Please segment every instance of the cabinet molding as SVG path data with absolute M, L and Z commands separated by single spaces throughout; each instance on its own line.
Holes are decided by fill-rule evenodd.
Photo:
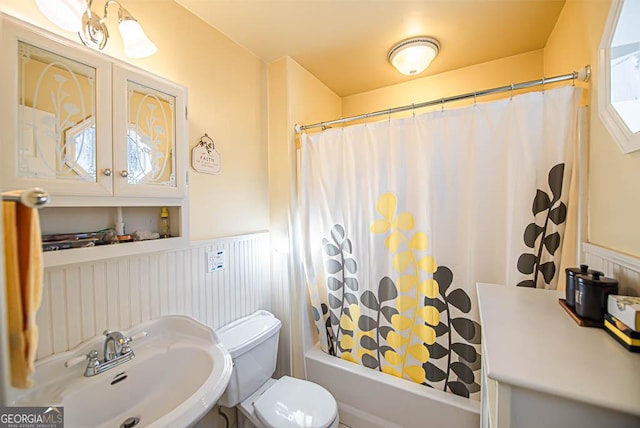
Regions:
M 187 147 L 186 110 L 187 92 L 184 86 L 122 64 L 113 64 L 114 148 L 114 158 L 116 162 L 115 185 L 115 194 L 122 196 L 152 196 L 180 198 L 185 196 L 186 183 Z M 130 147 L 139 144 L 146 144 L 144 151 L 149 152 L 150 169 L 147 171 L 149 179 L 136 184 L 131 175 L 135 173 L 130 163 L 132 155 Z M 137 105 L 133 105 L 135 95 L 139 98 Z M 121 171 L 127 171 L 129 176 L 123 177 Z M 154 146 L 163 146 L 158 151 Z
M 14 189 L 38 186 L 44 188 L 52 195 L 64 194 L 81 196 L 88 195 L 110 196 L 112 192 L 112 182 L 97 175 L 93 181 L 82 181 L 78 179 L 56 179 L 57 166 L 68 154 L 61 140 L 69 126 L 68 116 L 91 112 L 95 121 L 96 141 L 111 141 L 112 116 L 110 99 L 111 75 L 111 63 L 106 57 L 78 47 L 71 42 L 2 14 L 2 40 L 3 62 L 0 68 L 0 87 L 9 101 L 2 103 L 0 120 L 5 140 L 6 156 L 2 156 L 2 182 L 5 189 Z M 69 65 L 65 71 L 63 59 L 95 71 L 94 91 L 89 101 L 93 107 L 81 109 L 67 99 L 71 96 L 69 88 L 77 87 Z M 37 171 L 25 177 L 19 169 L 20 160 L 27 156 L 45 156 L 47 152 L 53 153 L 54 159 L 45 159 L 49 173 L 38 176 Z M 37 57 L 47 55 L 49 63 L 42 63 L 41 76 L 32 76 L 36 81 L 28 85 L 20 80 L 20 64 L 36 63 Z M 37 97 L 46 89 L 43 99 L 56 98 L 46 110 L 37 105 Z M 95 157 L 110 157 L 110 147 L 99 146 Z M 40 80 L 45 73 L 54 80 L 48 89 Z M 19 108 L 21 100 L 27 100 L 31 105 Z M 37 117 L 43 119 L 38 123 L 32 123 Z M 48 134 L 49 139 L 45 140 L 43 134 Z M 110 161 L 102 167 L 110 167 Z
M 6 59 L 1 68 L 2 88 L 9 98 L 18 102 L 3 103 L 1 121 L 11 153 L 3 158 L 3 188 L 43 187 L 52 195 L 51 206 L 57 206 L 59 196 L 65 197 L 65 203 L 77 197 L 77 204 L 82 206 L 85 196 L 106 197 L 110 205 L 136 205 L 138 198 L 154 198 L 179 199 L 187 197 L 188 135 L 186 118 L 187 100 L 187 89 L 183 86 L 75 43 L 6 15 L 2 15 L 3 23 L 2 47 Z M 31 116 L 50 113 L 50 117 L 43 117 L 42 123 L 57 122 L 47 134 L 55 133 L 54 151 L 56 168 L 66 167 L 61 173 L 43 174 L 36 172 L 26 175 L 21 173 L 18 162 L 27 150 L 22 146 L 22 128 L 26 126 L 36 140 L 33 152 L 45 152 L 39 149 L 38 142 L 46 139 L 37 133 L 38 126 L 24 120 L 26 108 Z M 93 158 L 92 175 L 83 179 L 77 161 L 69 168 L 66 164 L 77 154 L 72 139 L 88 129 L 95 130 L 94 148 L 90 153 Z M 38 81 L 27 85 L 20 80 L 28 81 L 24 65 L 27 52 L 32 54 L 35 63 L 37 58 L 44 58 L 41 68 L 54 72 L 30 78 Z M 47 88 L 42 98 L 57 98 L 54 104 L 41 111 L 36 100 L 43 87 Z M 140 92 L 139 111 L 131 113 L 130 93 Z M 88 70 L 85 85 L 72 73 L 73 69 Z M 71 102 L 69 92 L 77 91 L 79 100 Z M 130 150 L 143 145 L 142 156 Z M 89 89 L 76 90 L 82 84 Z M 137 131 L 135 142 L 132 134 Z M 159 102 L 151 105 L 154 98 Z
M 46 234 L 92 232 L 114 227 L 116 222 L 109 219 L 111 213 L 124 207 L 130 209 L 132 222 L 142 227 L 137 231 L 154 232 L 161 207 L 170 207 L 172 211 L 172 238 L 47 252 L 44 256 L 45 266 L 49 267 L 162 250 L 174 250 L 189 245 L 188 155 L 187 98 L 186 87 L 4 14 L 0 13 L 2 36 L 3 61 L 0 65 L 0 88 L 7 98 L 0 108 L 0 125 L 6 153 L 0 160 L 1 191 L 40 187 L 49 193 L 50 201 L 41 213 L 41 230 Z M 90 214 L 87 207 L 102 210 Z M 88 224 L 97 228 L 82 231 Z M 136 232 L 132 227 L 126 234 Z

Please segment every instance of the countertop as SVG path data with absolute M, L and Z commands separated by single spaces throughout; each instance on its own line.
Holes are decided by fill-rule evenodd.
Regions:
M 627 351 L 602 329 L 578 326 L 558 303 L 558 298 L 564 298 L 564 292 L 480 283 L 477 286 L 481 323 L 482 323 L 487 376 L 497 381 L 640 416 L 640 354 Z

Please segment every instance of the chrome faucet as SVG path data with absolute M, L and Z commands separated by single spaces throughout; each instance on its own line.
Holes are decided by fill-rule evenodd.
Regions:
M 131 339 L 125 336 L 121 332 L 106 330 L 102 333 L 106 336 L 103 349 L 104 362 L 110 361 L 128 353 L 132 351 L 128 344 Z
M 84 373 L 86 377 L 94 376 L 133 359 L 135 355 L 129 344 L 133 340 L 146 336 L 147 332 L 142 332 L 131 337 L 128 337 L 117 331 L 104 330 L 105 339 L 103 350 L 104 359 L 100 361 L 98 351 L 94 350 L 90 351 L 86 356 L 77 357 L 65 362 L 65 366 L 69 367 L 87 359 L 89 360 Z

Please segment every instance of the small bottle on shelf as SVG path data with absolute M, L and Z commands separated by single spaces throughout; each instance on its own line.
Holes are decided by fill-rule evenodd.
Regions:
M 160 237 L 163 238 L 167 238 L 171 237 L 170 232 L 169 217 L 169 213 L 167 207 L 163 207 L 161 211 L 160 232 Z

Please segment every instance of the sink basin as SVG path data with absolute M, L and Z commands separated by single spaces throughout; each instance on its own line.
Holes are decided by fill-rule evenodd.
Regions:
M 34 387 L 12 403 L 17 406 L 63 406 L 65 427 L 171 427 L 175 426 L 186 427 L 194 424 L 211 409 L 227 387 L 232 372 L 232 361 L 229 354 L 220 343 L 215 332 L 210 328 L 188 317 L 182 316 L 166 316 L 137 325 L 123 334 L 133 336 L 145 331 L 148 336 L 130 342 L 136 358 L 90 378 L 83 376 L 86 365 L 85 361 L 69 368 L 64 367 L 64 362 L 79 355 L 84 355 L 93 349 L 98 350 L 102 359 L 103 336 L 93 338 L 71 351 L 46 358 L 37 364 L 34 376 Z

